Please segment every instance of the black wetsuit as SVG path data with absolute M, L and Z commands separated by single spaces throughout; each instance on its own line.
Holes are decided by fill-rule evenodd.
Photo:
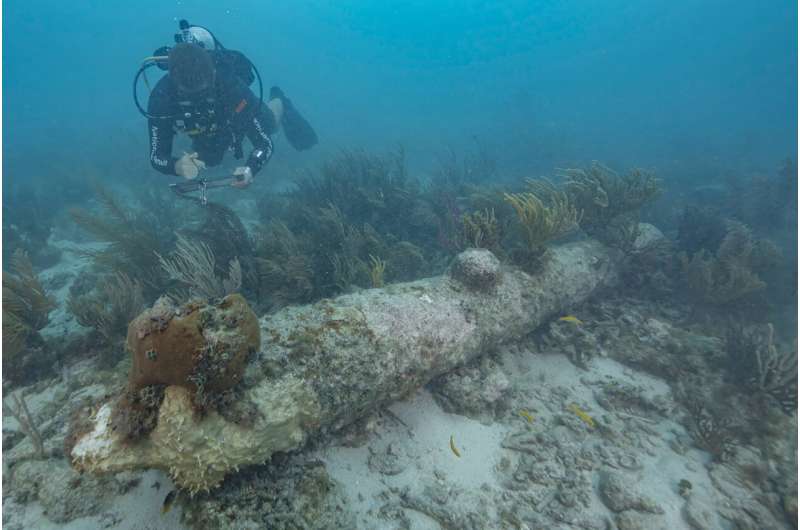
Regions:
M 175 166 L 177 159 L 171 154 L 175 132 L 185 132 L 191 136 L 193 149 L 208 167 L 220 164 L 226 150 L 233 149 L 237 158 L 241 158 L 241 140 L 246 136 L 254 147 L 246 163 L 254 176 L 271 158 L 273 147 L 270 135 L 275 132 L 276 126 L 273 113 L 264 105 L 259 105 L 259 100 L 239 78 L 223 70 L 218 69 L 214 89 L 204 96 L 191 98 L 180 95 L 168 74 L 161 78 L 150 95 L 148 106 L 148 113 L 159 118 L 148 120 L 150 157 L 152 167 L 166 175 L 176 175 Z

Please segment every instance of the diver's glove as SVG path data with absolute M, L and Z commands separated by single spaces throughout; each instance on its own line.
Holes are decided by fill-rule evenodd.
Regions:
M 207 168 L 204 162 L 198 158 L 198 152 L 193 153 L 186 153 L 175 162 L 174 167 L 176 175 L 183 177 L 190 180 L 194 179 L 198 176 L 199 170 Z
M 236 167 L 232 175 L 239 178 L 230 184 L 237 188 L 244 188 L 248 186 L 252 183 L 254 179 L 252 171 L 250 167 L 246 166 Z

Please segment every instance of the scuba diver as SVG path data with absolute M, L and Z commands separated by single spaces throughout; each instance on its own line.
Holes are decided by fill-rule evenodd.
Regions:
M 175 46 L 158 48 L 152 57 L 147 58 L 134 79 L 134 100 L 138 109 L 148 120 L 150 160 L 152 167 L 162 173 L 192 180 L 197 178 L 201 170 L 220 164 L 226 151 L 232 150 L 236 159 L 243 159 L 242 142 L 245 136 L 253 146 L 245 164 L 237 167 L 225 183 L 240 188 L 247 187 L 272 156 L 273 148 L 271 137 L 282 127 L 287 140 L 297 150 L 309 149 L 317 143 L 317 134 L 278 87 L 271 87 L 268 102 L 263 103 L 263 86 L 257 68 L 240 52 L 226 49 L 208 29 L 181 20 Z M 138 80 L 142 76 L 149 89 L 145 70 L 154 65 L 169 72 L 159 80 L 151 91 L 146 111 L 142 108 L 137 95 Z M 176 158 L 172 153 L 174 136 L 179 132 L 185 133 L 192 139 L 192 151 Z M 259 90 L 257 97 L 249 87 L 257 78 Z

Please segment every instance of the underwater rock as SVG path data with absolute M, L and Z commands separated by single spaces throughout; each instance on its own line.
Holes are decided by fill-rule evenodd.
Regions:
M 358 528 L 353 515 L 348 508 L 347 498 L 340 484 L 330 477 L 324 464 L 315 460 L 307 460 L 303 455 L 283 456 L 276 461 L 226 481 L 223 486 L 212 495 L 206 495 L 192 499 L 184 498 L 184 524 L 195 530 L 242 530 L 247 529 L 294 530 L 298 529 L 317 530 Z
M 346 426 L 337 433 L 337 439 L 339 444 L 346 447 L 360 447 L 368 443 L 374 434 L 379 425 L 379 413 L 375 413 L 358 419 Z
M 9 449 L 13 447 L 25 438 L 25 436 L 20 430 L 8 428 L 6 425 L 3 425 L 2 430 L 2 445 L 5 449 Z
M 487 357 L 483 357 L 474 365 L 457 369 L 442 376 L 431 383 L 432 395 L 445 412 L 460 414 L 489 422 L 507 408 L 506 400 L 510 394 L 511 386 L 509 379 L 498 367 L 496 363 Z
M 48 519 L 56 523 L 65 523 L 77 518 L 96 515 L 111 505 L 115 495 L 122 493 L 127 487 L 124 476 L 112 477 L 97 477 L 89 475 L 82 475 L 70 468 L 67 462 L 61 459 L 49 459 L 47 460 L 30 460 L 19 463 L 13 467 L 8 489 L 19 502 L 27 503 L 36 500 L 40 502 Z
M 475 495 L 462 489 L 459 485 L 439 479 L 434 479 L 426 483 L 421 494 L 405 489 L 400 493 L 400 505 L 404 508 L 423 514 L 437 522 L 442 529 L 480 530 L 491 527 L 488 511 L 489 505 L 489 499 L 481 495 Z
M 645 388 L 617 381 L 603 383 L 594 393 L 595 400 L 607 411 L 618 411 L 636 414 L 643 417 L 650 417 L 654 415 L 667 416 L 667 412 L 674 403 L 660 395 L 654 396 L 648 395 Z
M 406 468 L 408 464 L 404 460 L 404 456 L 401 448 L 395 444 L 389 443 L 381 450 L 374 450 L 370 448 L 370 455 L 368 458 L 368 466 L 371 471 L 385 475 L 392 476 L 402 473 Z
M 469 249 L 459 254 L 454 260 L 450 269 L 450 275 L 455 279 L 470 289 L 481 291 L 492 289 L 496 285 L 500 278 L 501 270 L 500 262 L 489 250 L 483 249 Z
M 654 225 L 647 223 L 638 223 L 638 233 L 633 243 L 633 250 L 643 250 L 657 243 L 665 238 L 664 234 Z
M 600 496 L 604 504 L 611 510 L 615 512 L 620 512 L 631 510 L 656 514 L 664 513 L 663 509 L 657 505 L 655 501 L 647 497 L 638 494 L 635 482 L 631 481 L 628 477 L 616 472 L 608 471 L 602 471 L 599 476 L 599 490 Z
M 605 356 L 606 352 L 592 331 L 586 329 L 585 325 L 557 319 L 543 326 L 541 332 L 537 332 L 538 336 L 537 346 L 540 352 L 561 351 L 568 357 L 573 364 L 582 368 L 586 368 L 588 363 L 596 356 Z
M 766 495 L 754 496 L 750 487 L 744 481 L 735 467 L 739 464 L 735 461 L 730 465 L 724 465 L 714 464 L 709 472 L 709 476 L 714 487 L 722 496 L 715 504 L 721 517 L 733 523 L 736 528 L 781 528 L 782 524 L 775 514 L 781 501 L 773 495 Z
M 691 527 L 696 530 L 709 530 L 719 528 L 722 526 L 710 500 L 706 497 L 701 497 L 699 494 L 690 495 L 683 509 L 683 517 Z
M 166 387 L 156 423 L 148 438 L 130 444 L 110 427 L 111 404 L 103 403 L 76 436 L 70 455 L 76 468 L 93 472 L 108 472 L 155 467 L 168 471 L 178 486 L 195 492 L 217 486 L 227 474 L 245 465 L 266 462 L 275 452 L 300 447 L 311 434 L 338 429 L 406 395 L 435 378 L 489 351 L 493 345 L 520 339 L 564 309 L 582 303 L 599 288 L 611 285 L 617 280 L 618 255 L 596 241 L 588 240 L 553 248 L 551 257 L 535 277 L 513 268 L 501 268 L 490 252 L 470 251 L 467 256 L 478 256 L 480 285 L 496 282 L 492 291 L 467 289 L 447 275 L 363 291 L 305 306 L 289 307 L 261 319 L 262 346 L 258 356 L 249 362 L 237 390 L 240 399 L 254 404 L 253 417 L 246 426 L 229 420 L 210 408 L 204 416 L 195 414 L 191 391 L 175 384 Z
M 625 511 L 616 516 L 615 521 L 618 530 L 668 530 L 669 527 L 663 521 L 659 520 L 656 516 L 644 514 L 632 511 Z

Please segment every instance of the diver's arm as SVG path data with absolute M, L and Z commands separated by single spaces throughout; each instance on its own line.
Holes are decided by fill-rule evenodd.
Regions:
M 234 115 L 233 119 L 234 129 L 247 136 L 253 147 L 245 165 L 249 169 L 252 176 L 256 175 L 269 161 L 273 153 L 273 143 L 270 137 L 277 129 L 274 115 L 266 105 L 262 105 L 258 99 L 247 86 L 237 79 L 232 82 L 228 90 L 230 104 L 234 109 Z
M 168 76 L 164 76 L 155 86 L 148 102 L 148 113 L 155 118 L 148 118 L 148 125 L 150 160 L 151 166 L 158 171 L 167 175 L 176 175 L 175 166 L 177 159 L 172 156 L 172 147 L 175 134 L 171 117 L 167 118 L 171 113 L 171 104 L 172 98 L 170 93 Z
M 172 147 L 174 135 L 174 131 L 167 120 L 156 120 L 150 119 L 148 121 L 150 153 L 150 162 L 152 167 L 163 174 L 176 176 L 175 165 L 177 158 L 172 156 Z
M 273 152 L 273 144 L 262 123 L 258 114 L 253 116 L 249 125 L 246 130 L 247 138 L 251 141 L 253 148 L 247 160 L 246 165 L 251 170 L 253 177 L 267 164 L 271 157 Z
M 254 147 L 245 165 L 236 168 L 233 174 L 238 180 L 232 183 L 231 185 L 238 188 L 245 188 L 251 184 L 256 173 L 268 162 L 272 155 L 273 149 L 273 144 L 260 119 L 258 113 L 250 118 L 245 128 L 245 134 L 247 135 Z

